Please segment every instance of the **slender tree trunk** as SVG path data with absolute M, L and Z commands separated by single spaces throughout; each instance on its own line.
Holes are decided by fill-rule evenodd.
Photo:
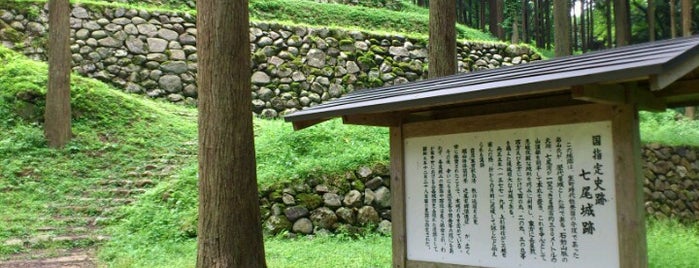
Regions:
M 486 1 L 485 0 L 481 0 L 479 6 L 479 24 L 480 24 L 479 28 L 484 31 L 485 31 L 486 27 L 485 26 L 485 4 Z
M 517 21 L 514 21 L 512 26 L 512 30 L 511 43 L 516 44 L 520 42 L 519 36 L 519 32 L 518 25 Z
M 612 41 L 612 21 L 611 17 L 612 5 L 611 0 L 606 0 L 606 5 L 605 14 L 606 22 L 607 42 L 607 47 L 610 48 L 613 46 Z
M 682 0 L 681 5 L 682 3 L 681 9 L 682 9 L 681 13 L 682 17 L 682 27 L 683 37 L 687 37 L 692 35 L 691 25 L 692 27 L 692 12 L 694 7 L 692 4 L 692 0 Z
M 496 0 L 497 4 L 496 17 L 497 22 L 496 25 L 497 35 L 500 40 L 505 40 L 505 32 L 503 27 L 504 19 L 504 8 L 505 10 L 504 0 Z
M 534 0 L 534 38 L 536 41 L 536 46 L 539 47 L 544 47 L 544 35 L 542 19 L 541 12 L 542 14 L 541 0 Z
M 647 0 L 648 7 L 647 16 L 649 32 L 649 41 L 655 41 L 656 38 L 655 33 L 655 9 L 656 9 L 654 0 Z
M 629 0 L 614 0 L 615 26 L 615 30 L 617 47 L 629 45 L 631 37 L 630 27 L 629 4 Z
M 578 30 L 577 21 L 577 17 L 572 17 L 572 36 L 573 42 L 572 46 L 574 50 L 577 50 L 578 48 Z
M 553 24 L 551 21 L 551 1 L 549 0 L 544 0 L 544 33 L 545 31 L 544 38 L 544 43 L 546 43 L 546 47 L 547 49 L 551 48 L 552 43 L 551 40 L 551 29 L 553 29 Z
M 199 59 L 198 66 L 199 106 L 199 211 L 197 268 L 217 267 L 266 267 L 260 219 L 251 111 L 250 80 L 250 66 L 248 0 L 197 0 L 197 21 L 198 34 L 197 43 Z
M 70 78 L 71 64 L 70 41 L 70 32 L 69 15 L 71 11 L 69 1 L 67 0 L 49 0 L 49 35 L 48 48 L 49 68 L 48 89 L 46 97 L 45 117 L 45 135 L 49 146 L 53 148 L 60 148 L 66 145 L 71 139 L 71 129 Z
M 498 0 L 490 0 L 489 3 L 489 29 L 492 35 L 496 36 L 498 39 L 502 40 L 501 36 L 498 34 L 500 33 L 498 29 L 499 27 L 498 25 L 499 21 L 498 12 L 499 14 Z
M 670 0 L 669 3 L 670 5 L 669 10 L 670 8 L 669 14 L 670 12 L 670 24 L 671 38 L 675 39 L 677 34 L 676 25 L 676 16 L 675 12 L 676 12 L 675 0 Z
M 580 29 L 581 39 L 581 43 L 582 51 L 585 52 L 588 50 L 586 42 L 587 36 L 586 27 L 586 23 L 585 4 L 584 0 L 580 0 L 581 6 Z
M 555 26 L 554 30 L 555 42 L 555 53 L 556 57 L 566 56 L 571 54 L 570 39 L 570 9 L 568 0 L 554 0 L 554 22 Z
M 691 19 L 693 7 L 691 0 L 681 0 L 681 5 L 682 27 L 683 37 L 688 37 L 692 35 L 691 26 L 692 23 Z M 690 106 L 685 108 L 685 116 L 692 120 L 695 118 L 696 110 L 696 106 Z
M 439 77 L 456 74 L 457 70 L 456 44 L 455 21 L 455 1 L 451 0 L 431 0 L 430 3 L 429 23 L 430 27 L 429 32 L 429 57 L 428 74 L 430 78 L 434 78 Z
M 588 36 L 587 34 L 588 39 L 587 41 L 589 49 L 593 49 L 594 41 L 594 18 L 593 5 L 593 1 L 591 0 L 589 1 L 588 2 L 588 21 L 589 23 L 587 29 L 588 27 Z
M 528 1 L 522 1 L 522 12 L 521 10 L 522 18 L 522 38 L 523 42 L 528 43 L 529 43 L 529 21 L 528 16 L 529 18 L 528 5 Z

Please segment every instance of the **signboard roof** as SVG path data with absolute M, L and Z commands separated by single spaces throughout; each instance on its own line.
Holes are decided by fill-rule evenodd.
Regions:
M 663 109 L 667 107 L 680 106 L 699 103 L 699 88 L 691 85 L 699 82 L 699 36 L 635 45 L 507 67 L 491 70 L 472 72 L 388 87 L 356 91 L 336 100 L 287 115 L 285 119 L 294 123 L 297 130 L 334 117 L 422 111 L 443 107 L 464 106 L 487 102 L 496 102 L 515 98 L 567 94 L 574 100 L 604 103 L 641 103 L 641 108 Z

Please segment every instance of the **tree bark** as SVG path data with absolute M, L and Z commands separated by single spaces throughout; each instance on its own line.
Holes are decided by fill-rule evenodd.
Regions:
M 455 1 L 451 0 L 430 0 L 429 21 L 430 26 L 429 33 L 429 49 L 428 53 L 429 59 L 428 71 L 428 76 L 432 78 L 456 74 L 457 70 L 456 43 L 455 20 Z
M 670 17 L 670 24 L 671 38 L 676 38 L 677 31 L 676 30 L 676 17 L 675 10 L 676 12 L 675 0 L 670 0 L 669 2 L 670 6 L 669 9 L 670 9 L 669 13 Z
M 519 36 L 519 32 L 518 25 L 517 21 L 515 20 L 512 25 L 512 30 L 511 43 L 516 44 L 520 42 Z
M 655 41 L 656 37 L 655 34 L 655 9 L 656 9 L 654 0 L 649 0 L 647 1 L 648 5 L 648 19 L 649 37 L 649 41 Z
M 630 29 L 629 2 L 628 0 L 614 0 L 614 10 L 616 42 L 617 47 L 624 46 L 628 45 L 630 43 L 631 35 Z
M 248 36 L 249 26 L 248 1 L 208 0 L 197 0 L 197 21 L 198 34 L 197 43 L 199 59 L 198 66 L 199 106 L 199 211 L 197 267 L 266 267 L 258 204 L 255 157 L 251 111 L 250 80 L 250 52 Z
M 521 11 L 522 17 L 522 39 L 524 43 L 529 43 L 529 21 L 528 16 L 529 18 L 528 5 L 528 1 L 522 1 L 522 13 Z
M 611 13 L 612 5 L 611 0 L 606 0 L 605 16 L 606 22 L 607 42 L 607 47 L 610 48 L 613 46 L 612 41 L 612 24 Z
M 571 54 L 570 37 L 570 15 L 569 0 L 554 0 L 554 22 L 555 26 L 554 30 L 555 40 L 555 56 L 557 57 L 566 56 Z
M 481 0 L 479 6 L 479 28 L 484 31 L 485 31 L 486 27 L 485 29 L 485 4 L 486 0 Z
M 692 35 L 691 26 L 692 23 L 691 18 L 693 7 L 691 0 L 681 0 L 681 5 L 682 27 L 683 37 L 688 37 Z M 696 111 L 696 106 L 689 106 L 685 108 L 685 116 L 691 120 L 695 119 Z
M 544 47 L 543 38 L 542 22 L 542 18 L 541 14 L 542 14 L 541 0 L 534 0 L 534 26 L 535 42 L 537 47 Z
M 584 0 L 580 0 L 581 7 L 580 18 L 580 33 L 581 47 L 583 52 L 587 52 L 587 45 L 586 40 L 587 36 L 586 27 L 586 23 L 585 4 Z
M 572 17 L 571 22 L 572 20 L 572 48 L 573 50 L 577 50 L 578 48 L 578 34 L 577 17 Z
M 49 30 L 48 51 L 49 69 L 45 113 L 45 135 L 49 146 L 53 148 L 60 148 L 66 145 L 71 139 L 71 119 L 70 86 L 71 57 L 70 48 L 70 25 L 69 23 L 70 5 L 68 0 L 49 0 Z
M 692 13 L 693 9 L 692 0 L 681 0 L 682 2 L 681 1 L 682 7 L 681 5 L 682 27 L 683 37 L 688 37 L 692 35 L 692 29 L 691 31 L 692 21 Z

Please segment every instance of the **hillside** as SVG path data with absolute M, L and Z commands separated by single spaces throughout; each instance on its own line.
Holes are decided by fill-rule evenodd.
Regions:
M 117 213 L 118 207 L 136 202 L 145 189 L 167 182 L 152 194 L 159 197 L 165 192 L 174 193 L 172 201 L 181 198 L 196 201 L 196 110 L 123 93 L 101 82 L 76 76 L 72 76 L 73 141 L 63 150 L 47 149 L 43 136 L 42 123 L 47 67 L 0 46 L 0 193 L 2 226 L 0 230 L 0 260 L 46 257 L 66 254 L 75 248 L 82 248 L 101 243 L 111 235 L 104 232 L 101 228 L 114 222 L 125 214 Z M 361 165 L 387 161 L 387 130 L 345 126 L 336 121 L 297 135 L 283 121 L 255 120 L 259 182 L 262 187 L 276 182 L 302 178 L 317 173 L 329 174 Z M 191 233 L 192 221 L 197 220 L 195 203 L 177 203 L 185 209 L 190 228 L 184 228 L 183 233 Z M 180 230 L 181 214 L 165 213 L 161 217 L 177 220 L 175 231 Z M 339 150 L 330 144 L 347 144 L 346 151 Z M 179 187 L 184 183 L 190 187 Z
M 427 9 L 418 7 L 404 0 L 399 11 L 387 8 L 370 7 L 358 5 L 348 5 L 328 3 L 321 3 L 309 0 L 249 0 L 250 21 L 263 21 L 269 23 L 276 23 L 340 28 L 382 33 L 398 33 L 404 35 L 419 37 L 426 37 L 428 33 L 429 21 Z M 194 0 L 150 0 L 144 1 L 122 0 L 71 0 L 72 3 L 90 6 L 105 6 L 115 8 L 168 12 L 185 12 L 196 14 Z M 464 40 L 497 41 L 490 34 L 461 25 L 457 25 L 458 38 Z M 9 0 L 0 2 L 0 7 L 13 6 L 24 3 L 43 3 L 47 0 Z

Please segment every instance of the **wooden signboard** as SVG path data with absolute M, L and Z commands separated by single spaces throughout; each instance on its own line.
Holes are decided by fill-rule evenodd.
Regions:
M 569 107 L 408 123 L 391 129 L 394 206 L 394 267 L 646 267 L 645 231 L 641 199 L 641 182 L 638 178 L 638 134 L 635 108 L 629 105 L 583 105 Z

